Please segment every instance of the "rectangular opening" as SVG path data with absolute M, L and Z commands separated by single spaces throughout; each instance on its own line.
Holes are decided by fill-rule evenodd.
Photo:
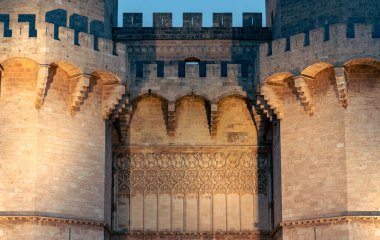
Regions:
M 221 65 L 221 77 L 228 77 L 227 62 L 222 62 Z
M 164 61 L 158 61 L 157 64 L 157 77 L 164 77 Z

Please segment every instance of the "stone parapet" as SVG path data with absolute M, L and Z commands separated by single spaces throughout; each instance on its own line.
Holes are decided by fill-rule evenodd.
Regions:
M 260 67 L 260 77 L 258 80 L 262 83 L 273 74 L 281 72 L 290 72 L 295 75 L 299 74 L 306 67 L 319 62 L 326 62 L 338 67 L 352 59 L 369 57 L 379 59 L 380 45 L 380 40 L 376 26 L 369 24 L 356 24 L 352 25 L 338 24 L 334 24 L 325 27 L 311 30 L 306 33 L 297 34 L 287 38 L 283 38 L 266 43 L 260 45 L 259 57 Z

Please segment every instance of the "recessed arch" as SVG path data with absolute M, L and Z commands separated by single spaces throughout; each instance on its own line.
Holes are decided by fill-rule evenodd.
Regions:
M 359 58 L 357 59 L 353 59 L 345 63 L 344 66 L 347 70 L 348 69 L 351 67 L 358 65 L 366 65 L 374 68 L 378 70 L 380 70 L 380 61 L 377 60 L 372 58 Z
M 65 61 L 59 61 L 51 64 L 52 67 L 55 67 L 60 68 L 66 72 L 68 74 L 69 78 L 76 77 L 74 76 L 79 76 L 83 74 L 83 72 L 80 68 L 69 62 Z
M 231 92 L 226 92 L 222 94 L 216 98 L 215 98 L 214 102 L 218 103 L 219 104 L 224 100 L 231 98 L 237 98 L 246 101 L 251 101 L 251 100 L 247 95 L 245 92 L 237 91 L 229 91 Z
M 120 78 L 115 74 L 111 72 L 102 70 L 97 70 L 99 71 L 94 71 L 91 75 L 98 78 L 102 80 L 102 85 L 114 85 L 114 84 L 118 85 L 122 84 L 122 82 Z
M 177 105 L 178 104 L 181 103 L 184 99 L 189 98 L 194 98 L 199 99 L 205 102 L 205 103 L 209 102 L 209 99 L 205 96 L 197 94 L 183 94 L 185 95 L 181 95 L 177 97 L 176 97 L 175 101 Z
M 132 99 L 131 100 L 132 105 L 134 105 L 138 103 L 140 101 L 146 98 L 151 97 L 159 99 L 160 101 L 164 103 L 168 102 L 168 100 L 164 97 L 163 96 L 158 94 L 154 92 L 147 92 L 149 93 L 144 93 L 135 97 Z
M 30 58 L 24 57 L 14 57 L 6 59 L 0 64 L 1 71 L 2 70 L 6 70 L 6 67 L 16 61 L 23 61 L 27 63 L 34 64 L 32 65 L 39 66 L 40 64 L 40 63 Z
M 204 92 L 192 90 L 193 91 L 183 92 L 175 96 L 173 100 L 175 101 L 173 102 L 178 102 L 185 97 L 190 97 L 192 96 L 196 98 L 201 99 L 206 102 L 211 101 L 212 99 L 212 97 L 211 97 L 205 93 Z
M 292 73 L 288 72 L 281 72 L 272 75 L 265 79 L 263 85 L 281 86 L 284 86 L 285 81 L 295 76 Z
M 309 66 L 302 71 L 301 74 L 303 76 L 311 78 L 315 78 L 319 73 L 327 69 L 335 67 L 332 64 L 324 62 L 318 62 L 320 63 L 316 63 Z

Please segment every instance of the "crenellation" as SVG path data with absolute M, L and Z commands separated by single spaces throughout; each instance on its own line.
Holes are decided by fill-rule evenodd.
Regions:
M 76 31 L 70 28 L 64 27 L 59 27 L 59 40 L 68 44 L 74 44 L 75 32 Z
M 325 28 L 318 28 L 309 31 L 310 39 L 310 46 L 315 48 L 322 45 L 324 41 L 325 32 Z
M 78 42 L 79 46 L 92 50 L 94 50 L 95 42 L 94 35 L 82 32 L 81 31 L 78 35 Z
M 153 27 L 158 28 L 171 28 L 172 26 L 172 13 L 153 13 Z
M 227 28 L 228 27 L 232 27 L 232 13 L 213 13 L 213 27 L 223 27 Z
M 355 39 L 358 41 L 370 41 L 373 37 L 373 31 L 374 33 L 373 25 L 371 24 L 355 23 L 357 24 L 354 24 Z
M 244 27 L 248 27 L 261 28 L 262 26 L 262 13 L 243 13 L 243 22 L 242 26 Z
M 29 24 L 24 22 L 11 22 L 10 26 L 12 30 L 12 38 L 25 39 L 31 38 L 30 37 L 30 33 Z
M 298 34 L 290 36 L 290 51 L 294 51 L 299 49 L 303 49 L 305 45 L 305 33 L 301 33 L 299 34 Z
M 241 77 L 241 64 L 227 64 L 227 76 L 230 77 L 234 78 L 235 77 Z
M 113 55 L 114 51 L 113 50 L 114 42 L 111 40 L 103 38 L 99 38 L 98 41 L 98 47 L 100 52 L 105 54 L 112 55 Z
M 36 22 L 36 15 L 34 14 L 19 14 L 18 17 L 18 22 L 27 22 L 29 26 L 29 37 L 37 37 Z
M 206 67 L 206 77 L 214 78 L 218 78 L 221 77 L 221 64 L 207 64 Z
M 185 77 L 191 79 L 195 78 L 199 78 L 200 77 L 199 72 L 199 64 L 186 64 L 185 67 Z
M 198 29 L 203 27 L 203 21 L 202 23 L 203 17 L 202 13 L 183 13 L 183 28 L 188 28 L 195 29 L 199 28 Z
M 275 56 L 284 54 L 286 47 L 286 40 L 285 38 L 281 38 L 281 39 L 274 40 L 272 43 L 272 55 Z
M 127 63 L 128 61 L 127 51 L 126 48 L 126 44 L 122 43 L 113 43 L 116 44 L 116 48 L 115 46 L 116 52 L 116 56 L 117 56 L 121 59 L 126 59 Z
M 42 24 L 38 27 L 40 34 L 42 34 L 42 36 L 44 36 L 49 39 L 53 39 L 57 40 L 59 39 L 55 39 L 55 25 L 52 23 L 44 22 L 46 23 Z M 57 33 L 57 37 L 59 34 L 60 33 Z
M 276 72 L 292 71 L 299 72 L 303 68 L 319 61 L 325 61 L 329 58 L 329 62 L 334 65 L 341 65 L 348 60 L 346 56 L 347 54 L 351 54 L 357 57 L 367 57 L 370 52 L 376 51 L 379 47 L 378 42 L 380 42 L 379 38 L 372 38 L 373 25 L 363 24 L 355 24 L 355 31 L 359 34 L 354 38 L 346 38 L 346 32 L 347 26 L 343 24 L 334 24 L 329 26 L 329 39 L 325 41 L 325 28 L 320 28 L 309 31 L 310 37 L 310 44 L 306 46 L 298 44 L 302 41 L 302 34 L 299 34 L 293 37 L 290 37 L 290 51 L 282 50 L 282 43 L 278 51 L 273 47 L 272 54 L 268 56 L 268 43 L 260 44 L 259 54 L 261 71 L 260 72 L 260 82 L 262 82 L 268 77 Z M 286 42 L 285 37 L 271 42 L 272 46 L 276 45 L 279 42 Z M 273 64 L 278 67 L 276 69 L 272 68 Z M 297 40 L 297 50 L 295 47 L 296 43 L 293 42 Z M 339 48 L 339 52 L 335 50 Z
M 140 28 L 143 26 L 143 14 L 141 13 L 123 13 L 123 27 L 127 27 Z
M 143 74 L 144 78 L 146 78 L 148 80 L 153 80 L 157 78 L 157 64 L 144 64 L 143 67 Z
M 178 78 L 178 64 L 174 64 L 166 63 L 164 65 L 164 77 L 167 78 Z

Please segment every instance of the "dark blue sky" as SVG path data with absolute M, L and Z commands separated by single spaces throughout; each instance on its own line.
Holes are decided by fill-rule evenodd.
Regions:
M 122 25 L 122 12 L 144 12 L 144 26 L 152 26 L 152 12 L 173 12 L 173 26 L 182 26 L 182 12 L 203 12 L 203 26 L 212 26 L 212 12 L 233 12 L 233 20 L 234 26 L 242 26 L 242 18 L 241 16 L 243 12 L 263 12 L 263 23 L 265 23 L 265 0 L 119 0 L 119 25 Z

